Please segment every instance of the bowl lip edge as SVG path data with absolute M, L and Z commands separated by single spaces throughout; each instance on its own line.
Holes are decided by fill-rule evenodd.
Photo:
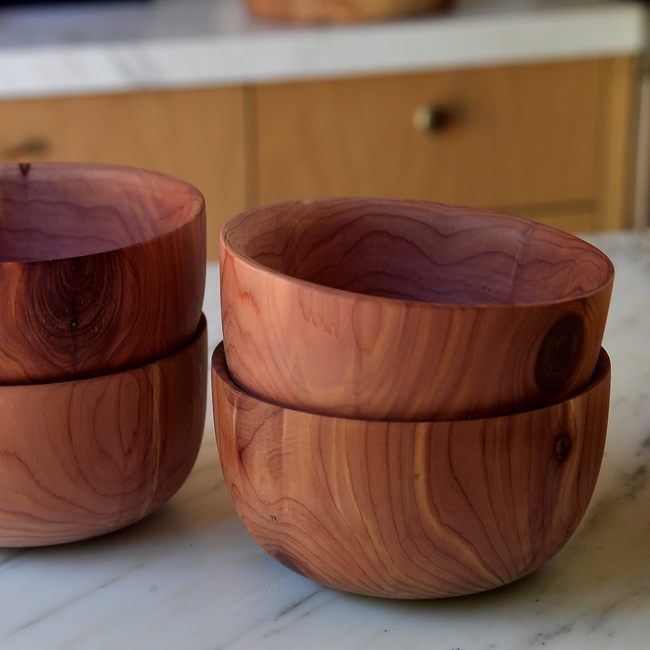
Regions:
M 91 376 L 22 384 L 0 384 L 0 394 L 8 390 L 16 391 L 21 390 L 31 390 L 89 382 L 105 380 L 116 376 L 125 375 L 134 372 L 145 371 L 149 368 L 173 362 L 174 358 L 189 352 L 193 348 L 201 346 L 204 339 L 206 347 L 208 338 L 207 329 L 207 318 L 202 311 L 196 331 L 189 342 L 180 348 L 171 351 L 166 355 L 149 361 L 141 365 L 129 366 L 110 372 Z
M 309 416 L 315 416 L 322 419 L 333 420 L 344 422 L 390 424 L 418 425 L 445 424 L 450 425 L 468 422 L 486 422 L 502 420 L 538 412 L 557 410 L 574 401 L 584 399 L 590 393 L 599 389 L 606 383 L 611 384 L 611 378 L 612 368 L 611 359 L 605 348 L 601 346 L 596 366 L 589 384 L 581 391 L 558 402 L 526 410 L 519 410 L 508 413 L 484 417 L 470 417 L 461 419 L 399 420 L 357 418 L 328 414 L 323 414 L 301 408 L 286 406 L 258 396 L 251 393 L 239 386 L 234 380 L 228 368 L 225 349 L 225 343 L 223 339 L 215 348 L 211 355 L 210 366 L 211 375 L 217 377 L 219 382 L 225 385 L 237 395 L 268 407 L 276 408 L 282 411 L 298 413 Z M 216 364 L 221 366 L 224 372 L 217 371 Z M 216 390 L 215 382 L 212 389 Z
M 330 287 L 282 273 L 256 261 L 231 243 L 229 237 L 230 231 L 245 218 L 265 210 L 282 206 L 322 204 L 332 201 L 342 202 L 346 201 L 409 206 L 424 208 L 428 206 L 465 210 L 499 218 L 504 221 L 529 221 L 516 216 L 481 208 L 419 200 L 356 196 L 352 197 L 342 197 L 336 196 L 289 200 L 266 204 L 254 207 L 236 215 L 225 224 L 220 233 L 220 268 L 227 255 L 240 262 L 245 264 L 256 273 L 270 276 L 277 280 L 304 290 L 349 300 L 377 302 L 381 304 L 405 307 L 411 309 L 433 309 L 484 310 L 525 309 L 561 306 L 583 301 L 612 288 L 615 277 L 615 267 L 608 255 L 591 243 L 575 235 L 546 224 L 530 221 L 531 226 L 538 230 L 561 234 L 564 238 L 572 240 L 601 259 L 607 269 L 607 276 L 602 283 L 588 291 L 572 297 L 540 301 L 504 303 L 478 303 L 464 304 L 420 301 L 371 295 Z
M 193 205 L 188 211 L 188 217 L 183 223 L 172 229 L 150 238 L 135 242 L 126 246 L 110 248 L 106 250 L 92 252 L 81 255 L 71 255 L 64 257 L 47 258 L 32 260 L 16 260 L 0 261 L 0 268 L 22 267 L 47 263 L 61 263 L 71 259 L 82 260 L 103 255 L 109 255 L 134 250 L 171 237 L 180 232 L 190 228 L 199 220 L 205 221 L 206 210 L 205 199 L 201 191 L 193 185 L 178 177 L 154 170 L 124 165 L 99 163 L 61 162 L 36 162 L 29 165 L 53 170 L 57 167 L 70 170 L 113 171 L 123 173 L 137 173 L 151 177 L 165 178 L 172 181 L 179 187 L 185 186 L 188 191 L 188 198 L 186 203 Z M 18 166 L 15 162 L 0 164 L 0 176 L 3 170 Z

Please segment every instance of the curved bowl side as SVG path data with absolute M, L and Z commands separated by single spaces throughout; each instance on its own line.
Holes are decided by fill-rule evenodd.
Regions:
M 614 275 L 612 264 L 601 251 L 569 234 L 512 217 L 477 210 L 419 202 L 371 199 L 302 200 L 257 208 L 232 219 L 221 232 L 221 309 L 226 358 L 231 375 L 247 392 L 285 406 L 340 417 L 404 421 L 449 420 L 505 414 L 556 403 L 587 388 L 596 365 L 607 318 Z M 468 272 L 467 286 L 481 285 L 481 272 L 494 257 L 500 286 L 495 300 L 508 300 L 511 285 L 554 287 L 550 295 L 564 298 L 530 303 L 462 304 L 392 298 L 339 288 L 389 284 L 396 290 L 421 292 L 447 277 L 462 286 L 462 272 Z M 454 238 L 458 241 L 452 256 L 444 245 Z M 438 274 L 436 280 L 419 277 L 418 271 Z M 378 258 L 396 260 L 394 269 L 389 260 L 382 271 Z M 434 255 L 420 242 L 430 240 Z M 254 249 L 254 259 L 242 251 Z M 321 278 L 328 285 L 304 278 Z M 451 256 L 441 262 L 437 253 Z M 508 253 L 499 248 L 507 240 Z M 405 225 L 396 225 L 402 214 Z M 515 280 L 526 273 L 526 281 Z M 464 287 L 467 296 L 476 295 Z
M 39 385 L 0 387 L 0 446 L 4 452 L 0 456 L 0 546 L 39 546 L 85 539 L 120 529 L 145 517 L 167 501 L 185 481 L 196 460 L 204 428 L 207 385 L 207 330 L 204 316 L 194 340 L 184 349 L 162 360 L 125 372 L 83 380 Z
M 53 203 L 38 207 L 40 199 L 14 201 L 14 228 L 20 233 L 21 210 L 26 211 L 27 233 L 39 232 L 41 222 L 47 224 L 48 210 L 62 206 L 61 233 L 41 233 L 40 260 L 0 262 L 0 285 L 4 288 L 0 297 L 0 385 L 39 383 L 91 377 L 138 367 L 169 355 L 191 343 L 200 320 L 206 275 L 206 230 L 204 201 L 197 189 L 176 179 L 151 172 L 104 166 L 54 165 L 33 165 L 34 184 L 55 188 L 62 196 L 49 197 L 45 189 L 38 190 Z M 1 243 L 3 256 L 17 247 L 16 255 L 25 248 L 24 243 L 11 240 L 16 231 L 8 228 Z M 94 184 L 93 204 L 82 194 L 88 183 Z M 0 168 L 0 178 L 5 188 L 9 171 L 6 166 Z M 57 175 L 67 182 L 65 189 L 56 188 Z M 74 234 L 84 221 L 93 224 L 85 227 L 85 234 Z M 107 196 L 96 196 L 105 179 Z M 123 241 L 117 236 L 118 222 L 123 224 Z M 163 222 L 155 227 L 147 227 L 147 219 Z M 67 209 L 75 213 L 66 227 Z M 62 240 L 48 249 L 47 240 Z M 74 174 L 80 175 L 79 188 L 73 181 Z M 66 251 L 73 256 L 55 258 Z
M 217 439 L 225 481 L 240 519 L 260 546 L 282 564 L 322 584 L 349 592 L 392 598 L 435 598 L 475 593 L 507 584 L 533 571 L 555 555 L 570 538 L 589 504 L 602 460 L 609 408 L 610 362 L 604 350 L 601 354 L 596 376 L 585 392 L 560 404 L 514 415 L 478 420 L 425 423 L 368 422 L 327 417 L 286 409 L 257 399 L 241 391 L 229 377 L 222 348 L 217 348 L 213 357 L 212 375 Z

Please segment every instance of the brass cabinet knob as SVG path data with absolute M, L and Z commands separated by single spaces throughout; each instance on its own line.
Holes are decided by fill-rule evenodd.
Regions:
M 444 130 L 453 119 L 453 113 L 449 108 L 441 106 L 435 106 L 423 105 L 416 108 L 413 114 L 413 124 L 416 130 L 425 133 L 438 133 Z

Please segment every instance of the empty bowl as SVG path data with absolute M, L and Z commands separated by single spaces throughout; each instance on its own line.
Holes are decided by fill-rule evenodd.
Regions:
M 200 320 L 205 281 L 206 252 L 204 199 L 197 189 L 182 181 L 159 173 L 115 166 L 43 163 L 35 165 L 0 165 L 0 384 L 46 382 L 104 374 L 142 365 L 183 348 L 192 340 Z
M 166 502 L 184 482 L 196 459 L 204 430 L 207 384 L 207 327 L 203 317 L 199 329 L 188 346 L 168 357 L 137 368 L 114 374 L 73 381 L 0 387 L 0 546 L 37 546 L 84 539 L 113 531 L 140 520 Z
M 221 232 L 221 300 L 225 353 L 232 378 L 249 393 L 282 405 L 342 417 L 415 421 L 487 416 L 531 409 L 562 400 L 583 390 L 591 380 L 602 342 L 614 276 L 613 264 L 600 250 L 572 235 L 538 223 L 481 210 L 423 202 L 381 199 L 343 198 L 293 201 L 256 208 L 233 218 Z
M 555 555 L 572 535 L 590 502 L 603 454 L 609 406 L 610 361 L 602 350 L 592 382 L 580 395 L 542 409 L 485 419 L 429 422 L 387 422 L 337 418 L 284 408 L 261 400 L 241 390 L 230 378 L 221 345 L 212 358 L 212 380 L 217 440 L 225 482 L 240 519 L 259 545 L 270 555 L 289 568 L 324 585 L 361 594 L 394 598 L 434 598 L 474 593 L 507 584 L 531 572 Z

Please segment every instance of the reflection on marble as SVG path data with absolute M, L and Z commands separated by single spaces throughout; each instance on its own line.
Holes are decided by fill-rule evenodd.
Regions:
M 542 569 L 513 585 L 479 595 L 441 601 L 409 602 L 387 601 L 344 594 L 321 587 L 285 569 L 258 548 L 236 517 L 222 481 L 210 420 L 195 469 L 177 495 L 157 513 L 127 529 L 95 540 L 50 548 L 0 550 L 0 649 L 94 649 L 117 648 L 270 650 L 338 648 L 475 650 L 537 648 L 639 649 L 647 647 L 650 636 L 650 234 L 617 233 L 587 237 L 612 257 L 617 273 L 605 344 L 613 363 L 612 403 L 608 440 L 600 478 L 586 518 L 565 548 Z M 218 319 L 218 268 L 209 267 L 205 310 L 210 321 L 209 340 L 212 349 L 220 338 Z
M 453 11 L 397 21 L 354 26 L 298 27 L 255 19 L 248 14 L 242 0 L 139 0 L 134 2 L 38 5 L 0 10 L 0 98 L 129 91 L 157 88 L 250 83 L 282 80 L 385 73 L 536 60 L 640 53 L 645 43 L 645 9 L 641 3 L 624 0 L 456 0 Z

